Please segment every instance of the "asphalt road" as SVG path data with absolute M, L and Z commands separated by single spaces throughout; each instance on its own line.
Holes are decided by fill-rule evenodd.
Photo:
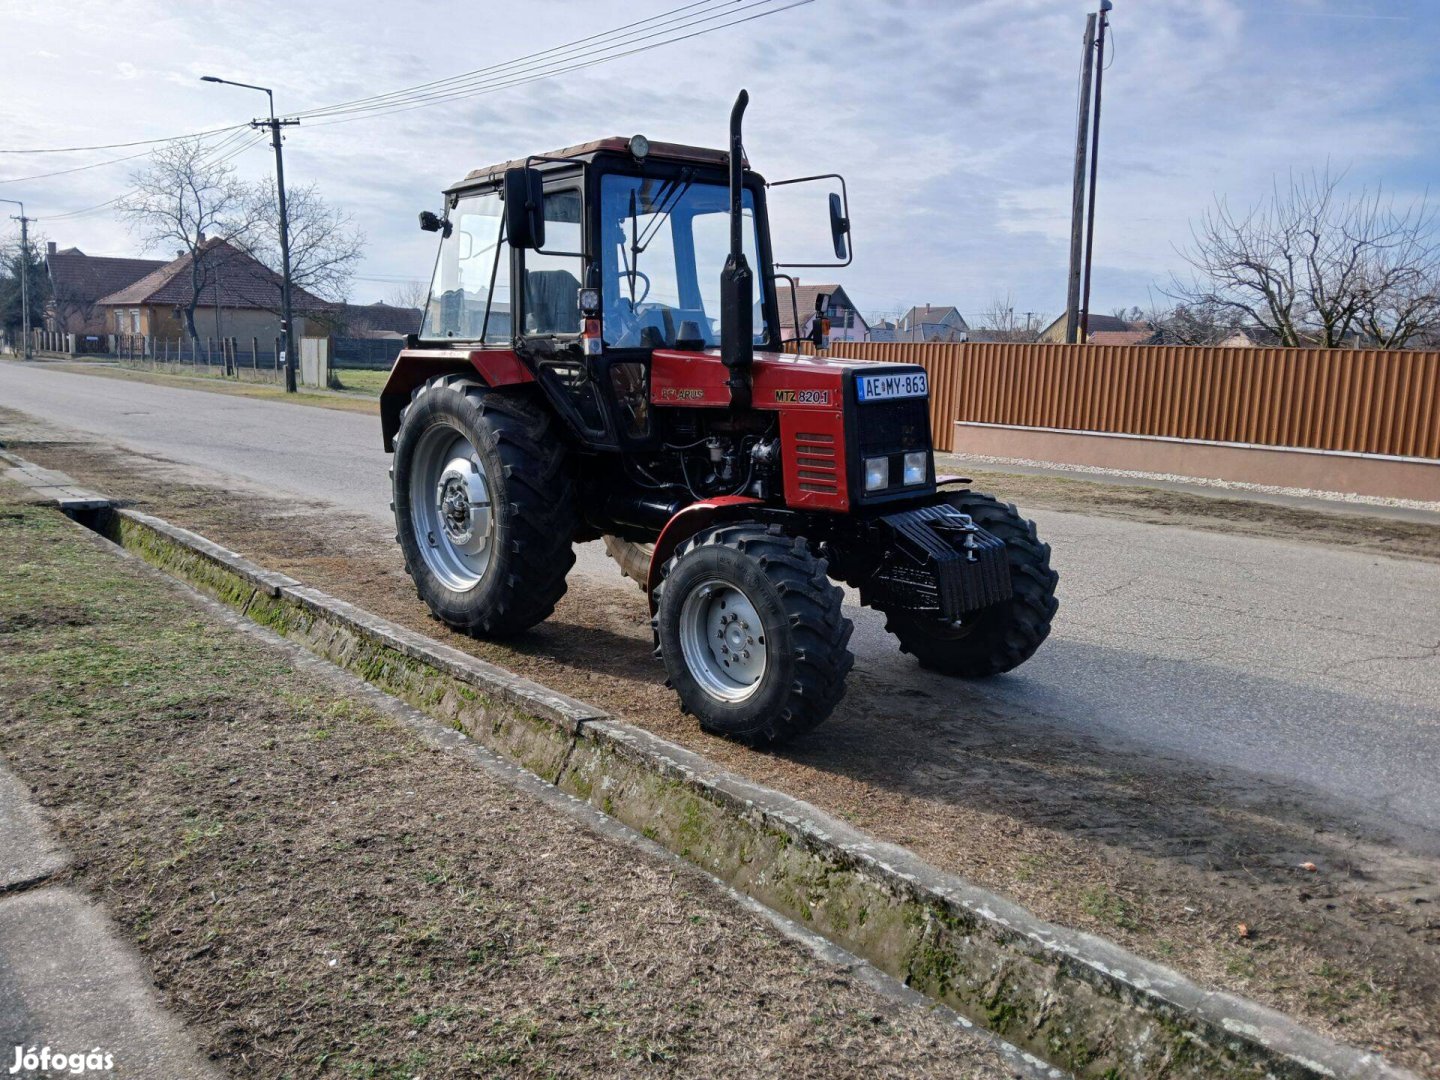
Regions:
M 922 671 L 896 651 L 875 613 L 854 607 L 856 675 L 902 691 L 922 688 L 939 706 L 965 698 L 1021 719 L 1031 717 L 1067 731 L 1194 762 L 1203 769 L 1284 781 L 1379 821 L 1440 836 L 1440 566 L 1295 544 L 1042 510 L 1033 514 L 1061 572 L 1061 606 L 1051 639 L 1024 668 L 982 684 L 952 684 Z M 374 416 L 99 378 L 4 362 L 0 367 L 0 404 L 105 440 L 372 516 L 388 519 L 387 460 Z M 583 547 L 574 573 L 628 589 L 597 543 Z

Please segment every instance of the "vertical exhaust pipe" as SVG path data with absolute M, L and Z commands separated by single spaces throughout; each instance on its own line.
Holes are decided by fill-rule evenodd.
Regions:
M 742 88 L 731 111 L 729 140 L 730 251 L 722 272 L 721 285 L 721 357 L 730 374 L 727 380 L 733 409 L 748 409 L 752 403 L 751 368 L 753 361 L 753 312 L 754 276 L 743 251 L 743 163 L 742 118 L 749 99 L 747 91 Z

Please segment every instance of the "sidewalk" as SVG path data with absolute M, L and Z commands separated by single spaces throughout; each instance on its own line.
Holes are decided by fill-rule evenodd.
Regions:
M 71 857 L 54 839 L 21 781 L 0 766 L 0 903 L 0 1071 L 23 1077 L 99 1072 L 128 1077 L 158 1080 L 217 1077 L 180 1021 L 165 1009 L 137 952 L 117 934 L 104 913 L 69 885 L 51 884 L 73 865 Z M 68 1058 L 64 1067 L 45 1065 L 60 1054 Z M 20 1070 L 10 1073 L 21 1047 Z M 31 1068 L 30 1052 L 40 1061 Z

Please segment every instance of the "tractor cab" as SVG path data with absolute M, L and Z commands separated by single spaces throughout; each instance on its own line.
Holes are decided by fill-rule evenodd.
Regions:
M 675 144 L 651 143 L 640 137 L 607 139 L 476 170 L 445 193 L 446 217 L 429 219 L 442 238 L 418 343 L 422 347 L 482 346 L 521 355 L 577 435 L 586 445 L 617 449 L 649 444 L 659 436 L 650 407 L 652 354 L 664 348 L 702 352 L 721 345 L 721 275 L 731 251 L 730 194 L 725 152 Z M 746 171 L 741 196 L 741 249 L 750 267 L 772 266 L 764 178 Z M 781 348 L 773 274 L 759 273 L 750 306 L 751 347 L 773 352 Z

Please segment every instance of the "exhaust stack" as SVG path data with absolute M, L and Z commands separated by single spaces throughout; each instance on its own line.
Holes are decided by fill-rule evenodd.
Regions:
M 742 117 L 748 102 L 748 92 L 742 88 L 731 111 L 729 141 L 730 250 L 721 278 L 721 357 L 730 374 L 727 383 L 731 393 L 731 408 L 748 409 L 752 401 L 750 369 L 753 363 L 753 311 L 754 277 L 743 251 L 743 168 Z

